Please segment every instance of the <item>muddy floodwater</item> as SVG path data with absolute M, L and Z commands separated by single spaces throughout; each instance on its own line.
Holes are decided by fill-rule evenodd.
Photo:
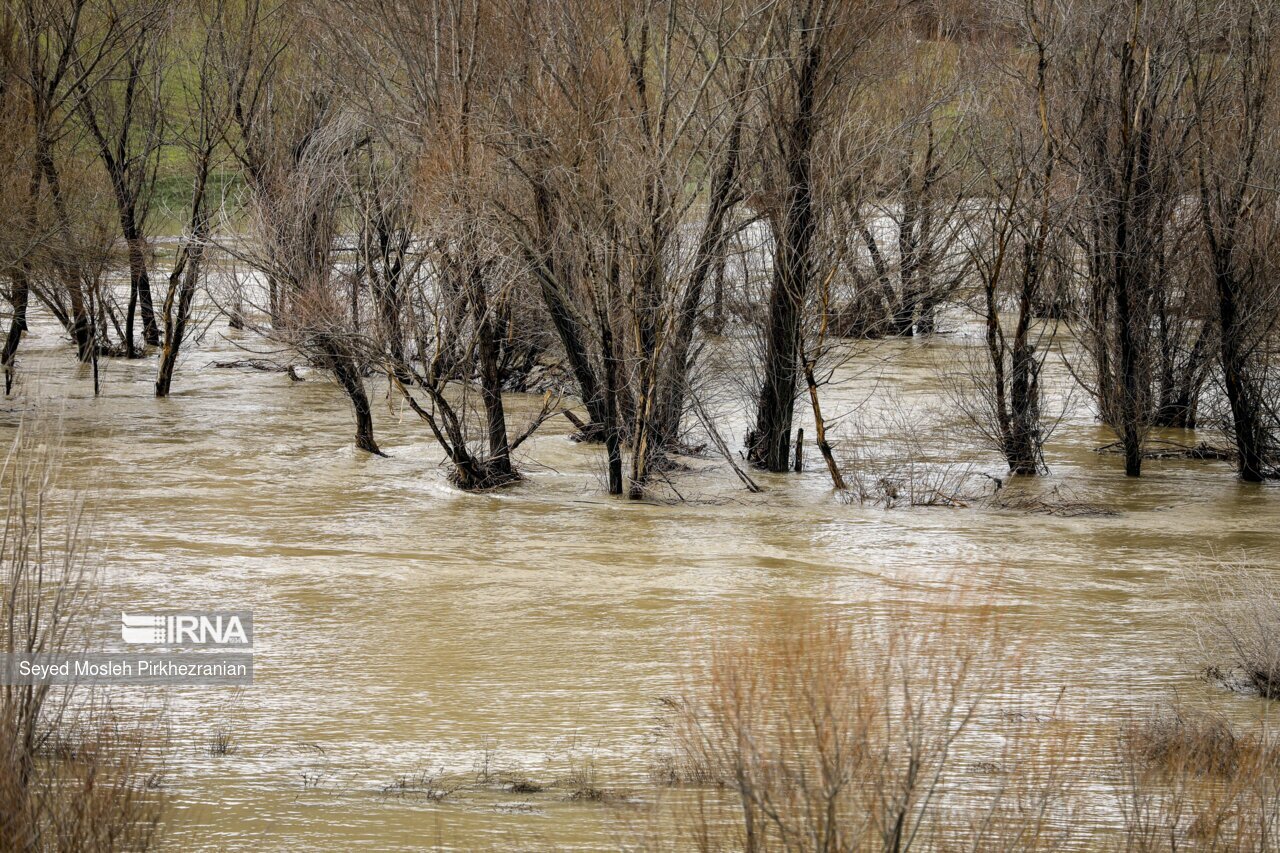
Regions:
M 350 412 L 338 388 L 314 371 L 297 383 L 284 374 L 216 369 L 208 362 L 245 356 L 219 322 L 182 361 L 171 399 L 153 399 L 154 362 L 104 361 L 100 398 L 55 326 L 41 317 L 22 347 L 20 394 L 2 404 L 6 435 L 35 406 L 62 419 L 65 481 L 88 488 L 108 610 L 252 609 L 255 621 L 255 681 L 250 688 L 121 688 L 122 702 L 166 703 L 171 719 L 171 752 L 163 783 L 170 799 L 168 842 L 174 850 L 455 849 L 602 849 L 617 846 L 625 812 L 658 796 L 650 777 L 659 698 L 677 690 L 684 670 L 709 639 L 742 630 L 758 607 L 789 601 L 831 601 L 855 618 L 887 605 L 946 606 L 958 588 L 993 605 L 1034 662 L 1029 689 L 1047 699 L 1064 692 L 1075 708 L 1124 709 L 1177 696 L 1243 719 L 1258 716 L 1262 703 L 1206 683 L 1197 676 L 1191 628 L 1202 604 L 1179 578 L 1191 564 L 1242 556 L 1280 581 L 1280 491 L 1238 483 L 1226 462 L 1151 461 L 1138 481 L 1123 478 L 1119 458 L 1093 451 L 1114 439 L 1077 394 L 1048 446 L 1049 478 L 1006 488 L 1065 494 L 1115 512 L 1074 517 L 970 507 L 886 508 L 837 500 L 814 450 L 802 476 L 758 475 L 764 493 L 749 495 L 717 457 L 687 460 L 692 471 L 672 475 L 670 501 L 639 503 L 606 498 L 601 448 L 569 441 L 570 423 L 556 417 L 520 450 L 527 482 L 495 494 L 468 495 L 450 488 L 426 427 L 375 387 L 377 436 L 389 458 L 373 458 L 352 448 Z M 849 466 L 891 450 L 903 422 L 930 422 L 945 401 L 939 367 L 957 363 L 981 341 L 963 328 L 931 341 L 885 341 L 851 356 L 822 400 Z M 402 780 L 516 772 L 549 787 L 524 796 L 481 787 L 442 800 L 407 793 Z M 945 427 L 930 453 L 999 476 L 999 460 Z M 633 805 L 573 801 L 555 783 L 586 768 Z M 748 408 L 728 387 L 713 402 L 725 438 L 739 448 Z M 536 408 L 536 399 L 512 396 L 516 424 Z M 1052 358 L 1047 368 L 1060 395 L 1068 387 L 1062 366 Z M 208 747 L 218 734 L 230 745 L 223 755 Z

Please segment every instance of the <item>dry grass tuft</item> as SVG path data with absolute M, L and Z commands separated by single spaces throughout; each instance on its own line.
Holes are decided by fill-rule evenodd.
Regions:
M 601 782 L 594 758 L 589 754 L 582 755 L 570 754 L 568 772 L 556 782 L 557 787 L 569 790 L 569 799 L 574 801 L 600 803 L 621 801 L 628 798 L 628 792 L 604 787 Z
M 1122 735 L 1125 751 L 1134 758 L 1163 771 L 1224 778 L 1229 778 L 1271 752 L 1273 762 L 1279 755 L 1275 753 L 1277 746 L 1258 733 L 1241 733 L 1224 717 L 1204 712 L 1191 711 L 1173 706 L 1127 726 Z
M 1276 850 L 1280 839 L 1280 741 L 1264 724 L 1255 730 L 1240 729 L 1221 717 L 1172 707 L 1129 726 L 1119 740 L 1120 784 L 1117 789 L 1124 830 L 1124 849 L 1138 853 L 1187 849 L 1260 853 Z

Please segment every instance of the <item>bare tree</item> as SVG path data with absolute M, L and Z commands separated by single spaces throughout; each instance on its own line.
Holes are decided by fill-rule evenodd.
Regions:
M 502 69 L 500 21 L 481 3 L 429 0 L 406 7 L 366 0 L 343 0 L 335 5 L 344 26 L 323 26 L 324 35 L 365 72 L 362 79 L 344 81 L 396 119 L 392 127 L 379 127 L 378 117 L 370 114 L 370 134 L 379 137 L 377 149 L 370 147 L 353 186 L 359 225 L 357 278 L 367 280 L 377 306 L 376 358 L 401 396 L 428 425 L 450 459 L 454 484 L 467 489 L 491 488 L 520 480 L 511 454 L 552 411 L 548 404 L 519 438 L 509 437 L 504 400 L 503 334 L 511 331 L 509 306 L 514 277 L 512 264 L 494 238 L 495 211 L 490 200 L 498 190 L 478 119 Z M 472 441 L 470 387 L 478 387 L 484 439 Z M 416 164 L 421 168 L 416 186 L 393 176 Z M 405 90 L 390 83 L 400 78 L 414 81 Z M 447 45 L 449 60 L 441 63 L 438 47 Z M 383 76 L 384 61 L 395 70 L 390 78 Z M 425 404 L 414 392 L 426 393 Z
M 270 191 L 269 182 L 278 164 L 274 160 L 288 155 L 288 145 L 279 138 L 288 135 L 292 88 L 277 84 L 284 68 L 297 58 L 295 41 L 297 25 L 290 4 L 284 0 L 247 0 L 242 4 L 229 4 L 223 9 L 221 27 L 225 35 L 216 42 L 216 66 L 221 72 L 234 127 L 228 135 L 229 146 L 250 193 L 259 195 Z M 263 272 L 267 287 L 266 310 L 271 321 L 275 320 L 282 295 L 281 286 L 269 269 Z M 243 325 L 242 305 L 245 295 L 235 290 L 231 295 L 233 303 L 231 322 L 233 326 Z
M 104 73 L 120 58 L 115 48 L 128 26 L 109 14 L 103 18 L 88 0 L 23 0 L 16 10 L 19 43 L 15 75 L 25 90 L 30 125 L 32 169 L 27 206 L 30 233 L 48 233 L 46 259 L 51 274 L 47 286 L 36 280 L 33 267 L 22 267 L 14 281 L 14 304 L 25 309 L 29 293 L 34 293 L 64 325 L 75 343 L 80 361 L 94 361 L 100 349 L 107 349 L 105 324 L 100 323 L 93 302 L 93 280 L 86 280 L 87 267 L 79 263 L 82 247 L 77 245 L 78 211 L 69 204 L 57 148 L 66 145 L 75 128 L 73 120 L 88 77 Z M 6 349 L 6 363 L 11 365 L 19 338 L 11 332 Z M 47 209 L 51 222 L 41 223 L 39 210 Z M 42 189 L 47 193 L 47 207 L 39 202 Z M 100 299 L 98 307 L 104 315 L 107 307 Z M 15 311 L 15 330 L 20 312 Z
M 167 283 L 162 307 L 163 335 L 155 385 L 156 397 L 167 397 L 171 389 L 175 368 L 192 319 L 193 304 L 203 268 L 213 220 L 210 194 L 217 153 L 223 146 L 231 118 L 223 77 L 216 66 L 217 57 L 227 55 L 223 41 L 229 36 L 224 19 L 228 13 L 226 0 L 196 0 L 191 11 L 198 26 L 193 34 L 182 27 L 177 30 L 179 38 L 204 38 L 204 48 L 193 58 L 194 68 L 184 68 L 183 99 L 187 107 L 180 121 L 175 122 L 175 139 L 186 155 L 190 176 L 190 190 L 185 227 Z
M 974 309 L 984 326 L 985 364 L 976 365 L 964 379 L 961 405 L 970 421 L 1004 457 L 1013 475 L 1035 475 L 1044 471 L 1043 448 L 1047 436 L 1040 376 L 1054 328 L 1036 322 L 1036 307 L 1049 280 L 1063 269 L 1053 255 L 1063 224 L 1065 201 L 1056 181 L 1059 157 L 1055 135 L 1051 132 L 1048 82 L 1054 9 L 1024 5 L 1021 26 L 1027 52 L 996 66 L 995 83 L 977 122 L 990 122 L 991 149 L 976 153 L 984 177 L 984 196 L 975 202 L 966 239 L 979 285 Z M 976 124 L 970 131 L 980 138 L 982 128 Z
M 1210 6 L 1196 6 L 1187 28 L 1186 47 L 1195 158 L 1195 191 L 1201 235 L 1205 244 L 1219 330 L 1217 360 L 1230 410 L 1229 430 L 1236 443 L 1239 477 L 1253 483 L 1276 474 L 1280 446 L 1276 408 L 1266 400 L 1269 348 L 1280 313 L 1280 288 L 1275 284 L 1280 168 L 1277 158 L 1276 35 L 1280 14 L 1272 3 L 1231 0 Z
M 806 300 L 812 293 L 814 236 L 825 210 L 814 208 L 823 175 L 815 174 L 814 164 L 843 102 L 838 99 L 854 64 L 879 29 L 894 15 L 894 4 L 872 4 L 843 0 L 796 0 L 780 4 L 768 45 L 775 67 L 764 99 L 764 188 L 761 197 L 767 207 L 774 248 L 760 387 L 754 427 L 747 435 L 747 457 L 753 464 L 777 473 L 789 469 L 791 424 L 798 382 L 802 372 L 800 345 Z
M 849 152 L 851 164 L 841 185 L 840 200 L 849 223 L 849 238 L 861 245 L 866 262 L 858 272 L 859 283 L 853 305 L 846 307 L 842 332 L 863 337 L 925 335 L 935 331 L 939 307 L 960 287 L 969 271 L 968 258 L 960 244 L 963 230 L 963 204 L 971 193 L 966 135 L 954 132 L 954 116 L 965 113 L 964 83 L 932 43 L 918 44 L 908 27 L 885 41 L 909 58 L 909 71 L 900 79 L 890 79 L 867 91 L 860 110 L 874 117 L 858 151 Z
M 311 363 L 332 375 L 351 403 L 355 418 L 355 444 L 360 450 L 382 454 L 374 436 L 372 409 L 363 380 L 374 368 L 367 345 L 359 338 L 361 317 L 352 311 L 350 296 L 351 267 L 340 262 L 346 210 L 346 170 L 355 152 L 369 141 L 357 118 L 337 101 L 333 87 L 305 67 L 286 83 L 293 87 L 294 106 L 291 110 L 277 109 L 271 134 L 254 149 L 256 174 L 249 177 L 249 240 L 221 242 L 225 252 L 245 262 L 270 284 L 265 304 L 256 305 L 258 315 L 269 318 L 271 326 L 257 329 L 266 337 L 293 349 Z
M 135 357 L 134 320 L 140 308 L 145 343 L 153 346 L 159 344 L 159 332 L 153 308 L 148 266 L 150 252 L 145 226 L 155 188 L 156 172 L 164 140 L 165 105 L 163 91 L 165 66 L 161 46 L 170 23 L 163 6 L 148 0 L 104 4 L 100 12 L 109 33 L 117 33 L 113 49 L 117 55 L 102 61 L 101 46 L 89 38 L 87 46 L 71 38 L 76 105 L 109 180 L 127 253 L 130 273 L 130 292 L 125 324 L 124 347 L 126 357 Z M 87 65 L 94 61 L 101 70 L 95 73 Z
M 1081 181 L 1080 208 L 1074 232 L 1085 258 L 1090 293 L 1084 324 L 1085 339 L 1097 369 L 1090 388 L 1098 402 L 1102 419 L 1115 430 L 1123 446 L 1126 475 L 1140 476 L 1144 439 L 1152 422 L 1155 303 L 1172 234 L 1169 224 L 1181 194 L 1181 167 L 1188 129 L 1177 104 L 1187 74 L 1176 39 L 1177 4 L 1155 4 L 1142 0 L 1107 0 L 1089 4 L 1064 22 L 1070 32 L 1064 34 L 1051 98 L 1063 156 Z
M 515 64 L 493 112 L 501 149 L 526 193 L 500 202 L 512 249 L 531 271 L 579 387 L 589 417 L 580 433 L 607 445 L 610 493 L 623 492 L 623 456 L 629 456 L 628 495 L 642 497 L 653 474 L 666 468 L 668 455 L 682 451 L 681 431 L 699 316 L 707 283 L 724 256 L 728 214 L 740 197 L 739 177 L 752 71 L 745 58 L 756 54 L 761 34 L 743 3 L 648 3 L 631 10 L 557 3 L 540 10 L 524 38 L 527 59 Z M 693 222 L 688 221 L 697 202 L 706 202 Z
M 0 140 L 0 207 L 0 266 L 9 285 L 4 294 L 10 305 L 11 317 L 0 360 L 4 367 L 6 395 L 12 392 L 16 369 L 16 355 L 21 339 L 27 328 L 27 311 L 30 294 L 31 264 L 39 229 L 38 195 L 40 178 L 32 155 L 34 149 L 33 124 L 29 110 L 30 101 L 20 75 L 25 59 L 17 10 L 7 6 L 0 14 L 0 111 L 7 131 Z

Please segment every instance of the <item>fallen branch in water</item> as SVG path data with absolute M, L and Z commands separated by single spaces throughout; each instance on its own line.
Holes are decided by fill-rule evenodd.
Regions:
M 697 415 L 713 442 L 734 472 L 750 492 L 757 493 L 763 491 L 757 483 L 738 466 L 726 444 L 715 429 L 711 420 L 707 415 L 696 395 L 691 395 L 691 401 Z
M 1120 514 L 1115 509 L 1064 496 L 1059 487 L 1055 487 L 1045 495 L 1020 493 L 1005 489 L 999 489 L 987 499 L 986 506 L 990 508 L 1019 511 L 1028 513 L 1064 517 L 1099 517 L 1114 516 Z
M 1145 449 L 1142 454 L 1142 459 L 1153 460 L 1178 459 L 1220 461 L 1232 461 L 1237 457 L 1233 449 L 1217 447 L 1203 441 L 1193 446 L 1170 441 L 1159 440 L 1148 443 L 1161 446 L 1150 449 Z M 1123 453 L 1123 444 L 1117 441 L 1094 449 L 1096 453 Z
M 266 372 L 286 373 L 292 381 L 303 381 L 302 377 L 298 374 L 294 365 L 290 364 L 285 365 L 265 360 L 250 359 L 246 360 L 212 361 L 209 366 L 220 369 L 248 369 Z
M 1144 458 L 1151 459 L 1165 459 L 1180 458 L 1196 460 L 1231 461 L 1235 459 L 1235 451 L 1230 449 L 1211 446 L 1203 441 L 1194 446 L 1184 446 L 1178 445 L 1168 449 L 1157 449 L 1144 452 Z

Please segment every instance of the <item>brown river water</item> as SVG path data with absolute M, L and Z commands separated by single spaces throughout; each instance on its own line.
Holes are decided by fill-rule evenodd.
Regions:
M 380 387 L 376 424 L 385 460 L 354 451 L 348 409 L 338 388 L 314 372 L 296 384 L 283 374 L 212 369 L 210 359 L 244 357 L 218 323 L 180 365 L 172 399 L 152 398 L 153 361 L 104 363 L 101 398 L 55 327 L 41 317 L 22 347 L 22 392 L 2 405 L 5 435 L 36 405 L 62 420 L 65 479 L 89 490 L 109 609 L 253 609 L 255 616 L 256 683 L 246 688 L 121 689 L 124 702 L 165 702 L 171 718 L 169 843 L 179 850 L 456 849 L 608 849 L 620 843 L 617 807 L 571 800 L 553 787 L 533 797 L 481 790 L 437 801 L 395 793 L 396 779 L 419 774 L 515 770 L 547 785 L 585 765 L 641 803 L 656 796 L 649 778 L 659 697 L 670 694 L 709 639 L 741 629 L 754 606 L 791 600 L 831 602 L 854 617 L 884 603 L 942 603 L 957 586 L 993 605 L 1039 662 L 1031 687 L 1049 697 L 1065 690 L 1078 707 L 1119 708 L 1160 702 L 1172 693 L 1242 718 L 1256 716 L 1262 704 L 1202 682 L 1189 658 L 1199 603 L 1177 579 L 1190 564 L 1241 556 L 1280 579 L 1280 491 L 1238 483 L 1224 462 L 1150 461 L 1141 481 L 1123 478 L 1119 458 L 1093 452 L 1112 438 L 1077 395 L 1048 448 L 1050 478 L 1009 488 L 1062 491 L 1120 511 L 1107 517 L 1062 517 L 978 508 L 887 509 L 838 501 L 814 451 L 802 476 L 761 476 L 762 495 L 747 494 L 717 458 L 698 459 L 672 481 L 686 501 L 632 503 L 604 496 L 602 451 L 567 440 L 570 424 L 556 417 L 522 449 L 527 482 L 496 494 L 468 495 L 447 486 L 438 449 L 412 414 L 390 408 Z M 980 341 L 964 331 L 927 342 L 893 341 L 853 356 L 824 394 L 825 412 L 858 412 L 834 427 L 844 452 L 877 453 L 901 423 L 942 402 L 938 365 L 953 364 Z M 999 475 L 999 461 L 954 435 L 939 455 L 976 460 L 981 469 Z M 717 404 L 726 438 L 738 447 L 746 408 L 726 397 Z M 231 735 L 230 755 L 212 755 L 207 745 L 217 731 Z M 513 396 L 517 424 L 535 402 Z M 1067 387 L 1060 365 L 1050 362 L 1058 390 Z

